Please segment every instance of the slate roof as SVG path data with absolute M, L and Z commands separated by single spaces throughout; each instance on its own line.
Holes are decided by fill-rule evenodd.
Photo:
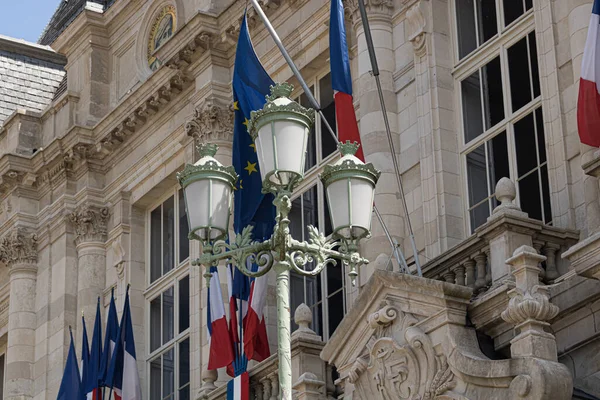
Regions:
M 66 74 L 64 67 L 66 60 L 48 47 L 0 35 L 0 126 L 18 107 L 39 112 L 45 109 L 54 97 L 57 89 L 63 80 Z
M 57 8 L 40 37 L 38 43 L 42 45 L 51 45 L 56 39 L 75 19 L 85 8 L 88 3 L 94 3 L 100 5 L 105 10 L 109 8 L 116 0 L 59 0 Z M 43 0 L 47 2 L 51 0 Z

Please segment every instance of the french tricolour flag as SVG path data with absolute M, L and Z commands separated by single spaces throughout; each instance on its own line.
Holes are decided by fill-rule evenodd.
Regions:
M 228 328 L 219 275 L 217 267 L 210 267 L 211 276 L 210 283 L 208 290 L 207 327 L 210 344 L 208 367 L 209 370 L 215 370 L 219 368 L 225 367 L 232 363 L 234 359 L 233 347 Z
M 330 55 L 332 86 L 335 94 L 334 95 L 338 135 L 340 142 L 348 141 L 361 143 L 359 131 L 353 103 L 352 92 L 352 80 L 350 70 L 350 66 L 344 21 L 344 11 L 342 0 L 331 0 L 330 29 Z M 355 156 L 364 161 L 364 154 L 360 146 Z
M 252 280 L 251 285 L 248 311 L 244 323 L 244 352 L 249 360 L 253 359 L 260 362 L 269 357 L 270 353 L 265 321 L 264 314 L 264 308 L 266 304 L 267 296 L 268 279 L 267 274 Z
M 131 317 L 129 291 L 129 286 L 127 289 L 124 308 L 118 332 L 117 339 L 111 361 L 109 367 L 106 381 L 106 385 L 114 390 L 114 399 L 131 400 L 142 400 L 140 380 L 137 367 L 135 346 L 132 321 Z
M 600 147 L 600 0 L 595 0 L 594 3 L 582 63 L 582 67 L 578 103 L 578 110 L 577 114 L 579 135 L 582 143 L 596 147 Z
M 242 374 L 232 379 L 228 382 L 227 400 L 249 400 L 249 376 L 248 372 L 243 372 Z

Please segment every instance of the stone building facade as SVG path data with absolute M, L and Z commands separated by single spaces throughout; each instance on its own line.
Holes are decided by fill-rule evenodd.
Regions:
M 383 172 L 374 199 L 386 227 L 407 259 L 414 275 L 400 274 L 386 232 L 374 217 L 371 237 L 360 249 L 373 262 L 362 268 L 356 288 L 339 268 L 330 268 L 315 278 L 292 277 L 294 390 L 299 399 L 353 398 L 412 399 L 600 399 L 600 154 L 578 142 L 576 116 L 579 74 L 592 0 L 365 0 L 375 45 L 396 154 L 391 154 L 356 0 L 345 0 L 355 102 L 366 159 Z M 225 371 L 207 371 L 206 290 L 201 270 L 189 262 L 200 254 L 200 244 L 187 240 L 186 212 L 175 174 L 197 159 L 195 143 L 209 141 L 219 144 L 218 160 L 230 165 L 233 123 L 231 83 L 236 43 L 245 2 L 228 0 L 99 0 L 61 2 L 37 45 L 0 36 L 0 352 L 0 390 L 4 399 L 56 399 L 68 348 L 70 325 L 81 345 L 81 311 L 91 321 L 99 296 L 105 312 L 114 288 L 120 312 L 128 283 L 144 399 L 225 398 Z M 328 49 L 329 0 L 263 0 L 264 8 L 330 121 L 335 124 Z M 293 201 L 291 231 L 301 239 L 310 223 L 327 233 L 331 228 L 319 175 L 324 165 L 336 160 L 335 143 L 318 121 L 308 151 L 306 176 Z M 249 27 L 256 51 L 273 80 L 298 83 L 254 11 L 249 9 Z M 277 361 L 275 356 L 251 367 L 251 384 L 255 399 L 274 399 L 278 396 Z M 276 351 L 275 295 L 271 286 L 266 313 L 271 349 Z M 409 230 L 413 229 L 424 278 L 417 277 Z M 401 198 L 391 157 L 398 159 L 405 197 Z M 307 96 L 297 89 L 293 97 L 307 105 Z

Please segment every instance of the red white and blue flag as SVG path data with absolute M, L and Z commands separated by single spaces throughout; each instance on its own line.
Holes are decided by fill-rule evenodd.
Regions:
M 252 280 L 251 284 L 248 309 L 244 324 L 244 351 L 249 361 L 253 359 L 260 362 L 270 356 L 270 351 L 267 334 L 264 313 L 264 308 L 266 304 L 267 296 L 268 279 L 267 274 Z
M 84 316 L 82 314 L 82 344 L 81 359 L 80 370 L 82 386 L 87 380 L 88 378 L 88 367 L 90 354 L 89 349 L 89 344 L 86 325 Z
M 249 389 L 249 376 L 248 372 L 243 372 L 243 373 L 230 380 L 228 383 L 227 396 L 227 400 L 250 400 Z
M 350 66 L 344 19 L 344 8 L 341 0 L 331 0 L 331 6 L 329 39 L 330 41 L 330 62 L 332 85 L 334 93 L 338 138 L 340 142 L 348 141 L 361 143 L 357 120 L 353 103 L 352 90 L 352 80 L 350 70 Z M 356 157 L 364 161 L 364 154 L 361 146 L 356 153 Z
M 82 387 L 87 400 L 100 400 L 102 396 L 100 388 L 99 377 L 101 363 L 102 347 L 102 333 L 101 335 L 102 328 L 100 304 L 100 298 L 98 298 L 96 314 L 92 339 L 89 358 L 86 368 L 86 374 L 84 379 L 82 376 Z
M 123 314 L 121 320 L 113 355 L 109 366 L 105 385 L 113 389 L 115 397 L 124 400 L 142 400 L 140 380 L 137 367 L 135 346 L 130 306 L 129 288 L 128 286 L 126 294 Z
M 215 370 L 219 368 L 225 367 L 232 363 L 234 359 L 233 346 L 228 328 L 219 275 L 217 267 L 210 267 L 211 277 L 208 292 L 207 319 L 207 327 L 210 345 L 208 367 L 209 370 Z
M 579 134 L 582 143 L 595 147 L 600 147 L 600 0 L 595 0 L 593 5 L 592 14 L 588 31 L 587 39 L 583 55 L 581 76 L 579 92 L 577 117 Z
M 104 341 L 104 347 L 101 356 L 100 369 L 98 375 L 98 379 L 101 386 L 106 386 L 104 383 L 108 374 L 108 370 L 114 351 L 117 340 L 119 325 L 115 301 L 114 298 L 114 287 L 111 291 L 111 299 L 108 312 L 105 336 Z M 121 400 L 116 398 L 115 398 L 115 400 Z

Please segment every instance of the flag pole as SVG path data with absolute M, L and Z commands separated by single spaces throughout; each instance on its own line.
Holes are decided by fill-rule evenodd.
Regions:
M 276 44 L 294 75 L 298 80 L 313 108 L 317 110 L 320 117 L 335 142 L 339 143 L 338 138 L 323 113 L 320 105 L 313 95 L 294 62 L 290 56 L 274 28 L 257 0 L 250 0 L 255 10 L 263 22 L 270 35 Z M 375 205 L 374 206 L 375 212 L 389 242 L 400 268 L 404 265 L 408 272 L 408 268 L 404 256 L 398 256 L 403 253 L 393 241 L 389 231 Z M 412 235 L 412 228 L 405 204 L 405 211 L 407 216 L 409 229 L 413 246 L 419 276 L 422 276 L 414 241 L 414 235 Z M 389 133 L 389 123 L 387 120 L 387 113 L 384 114 L 386 125 Z M 394 164 L 398 163 L 396 159 L 393 155 Z M 400 179 L 400 189 L 403 193 Z M 404 195 L 402 195 L 402 200 L 404 204 Z M 399 170 L 396 168 L 397 176 Z M 392 151 L 394 155 L 393 146 L 392 144 Z
M 377 58 L 375 52 L 369 23 L 364 3 L 364 0 L 358 0 L 358 6 L 360 13 L 364 32 L 372 69 L 372 74 L 375 78 L 377 88 L 383 117 L 392 157 L 393 164 L 403 206 L 407 221 L 415 263 L 417 267 L 418 276 L 422 276 L 422 272 L 420 264 L 412 226 L 408 210 L 405 199 L 403 185 L 392 136 L 383 93 L 381 84 Z

